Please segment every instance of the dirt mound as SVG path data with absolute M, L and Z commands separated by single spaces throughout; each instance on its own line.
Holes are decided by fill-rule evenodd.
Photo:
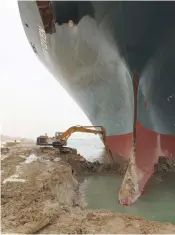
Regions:
M 100 211 L 89 210 L 79 211 L 74 210 L 68 213 L 64 213 L 50 225 L 40 231 L 40 233 L 45 234 L 56 234 L 60 233 L 65 234 L 71 234 L 69 233 L 76 234 L 113 234 L 117 233 L 124 234 L 141 234 L 156 233 L 154 234 L 163 233 L 170 233 L 170 234 L 175 232 L 175 227 L 169 223 L 165 223 L 153 222 L 134 216 L 124 215 L 117 213 L 113 213 L 109 211 L 100 210 Z
M 2 189 L 1 201 L 2 219 L 2 229 L 3 233 L 33 233 L 50 223 L 52 219 L 56 218 L 66 207 L 83 206 L 83 200 L 79 192 L 79 186 L 77 180 L 72 175 L 72 167 L 64 162 L 54 163 L 41 160 L 36 161 L 28 164 L 23 163 L 17 168 L 15 182 L 8 182 L 2 183 L 1 189 Z M 16 181 L 22 179 L 24 181 Z
M 75 175 L 79 176 L 80 175 L 88 173 L 95 173 L 114 171 L 114 169 L 112 169 L 110 165 L 108 165 L 105 163 L 100 163 L 99 161 L 91 162 L 87 161 L 84 157 L 79 154 L 76 153 L 78 152 L 74 150 L 74 153 L 66 153 L 68 152 L 62 153 L 64 152 L 60 153 L 61 152 L 57 149 L 56 149 L 49 147 L 38 148 L 36 154 L 41 155 L 42 155 L 43 158 L 46 159 L 53 161 L 59 162 L 59 160 L 62 160 L 68 163 L 72 166 L 74 174 Z M 115 170 L 116 172 L 116 167 Z

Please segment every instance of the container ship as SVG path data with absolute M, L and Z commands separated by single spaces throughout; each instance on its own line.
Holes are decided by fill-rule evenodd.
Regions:
M 100 125 L 105 127 L 107 135 L 107 144 L 110 150 L 112 160 L 121 165 L 125 160 L 129 163 L 118 197 L 121 205 L 129 205 L 135 202 L 142 193 L 150 177 L 154 174 L 154 170 L 160 156 L 164 157 L 175 158 L 175 2 L 136 2 L 114 1 L 18 1 L 19 10 L 24 30 L 34 52 L 42 62 L 77 103 L 84 112 L 94 126 Z

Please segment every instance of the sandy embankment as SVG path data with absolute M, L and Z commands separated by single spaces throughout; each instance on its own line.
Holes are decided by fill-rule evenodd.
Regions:
M 85 209 L 85 201 L 83 193 L 79 190 L 79 184 L 74 175 L 87 170 L 88 165 L 82 157 L 78 155 L 59 155 L 55 153 L 42 153 L 38 148 L 31 146 L 26 148 L 18 146 L 18 148 L 12 148 L 8 154 L 2 155 L 1 162 L 2 175 L 1 180 L 1 200 L 2 232 L 5 233 L 47 233 L 74 233 L 78 234 L 85 233 L 175 233 L 175 226 L 168 223 L 151 222 L 141 218 L 133 216 L 129 216 L 102 210 L 101 211 Z M 39 158 L 33 157 L 35 161 L 31 162 L 28 157 L 32 152 Z M 7 180 L 12 176 L 13 182 Z M 28 163 L 24 163 L 27 158 Z

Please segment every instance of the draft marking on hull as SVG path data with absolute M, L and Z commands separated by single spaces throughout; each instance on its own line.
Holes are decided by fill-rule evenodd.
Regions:
M 45 32 L 43 28 L 39 25 L 38 24 L 38 28 L 40 40 L 41 45 L 45 60 L 49 63 L 51 63 L 50 57 L 48 52 L 47 37 Z

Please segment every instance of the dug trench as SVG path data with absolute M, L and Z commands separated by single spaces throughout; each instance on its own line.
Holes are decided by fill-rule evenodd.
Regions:
M 35 146 L 23 146 L 18 145 L 18 147 L 12 147 L 2 153 L 1 160 L 1 211 L 2 233 L 19 233 L 28 234 L 37 233 L 46 234 L 65 233 L 69 234 L 108 233 L 134 233 L 138 234 L 143 233 L 175 233 L 175 226 L 169 223 L 164 223 L 149 221 L 139 217 L 110 212 L 105 210 L 91 210 L 86 208 L 86 199 L 82 191 L 80 190 L 79 177 L 85 174 L 100 174 L 104 172 L 112 173 L 113 171 L 108 164 L 101 164 L 97 162 L 92 163 L 85 160 L 86 159 L 75 152 L 73 154 L 61 153 L 52 149 L 42 148 L 42 149 Z

